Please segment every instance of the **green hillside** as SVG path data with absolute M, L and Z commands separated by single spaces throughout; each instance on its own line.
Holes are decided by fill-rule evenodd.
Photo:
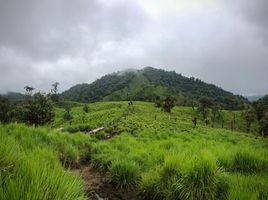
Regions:
M 210 98 L 217 102 L 227 109 L 240 109 L 244 104 L 249 102 L 241 96 L 237 96 L 218 87 L 212 84 L 208 84 L 196 78 L 188 78 L 174 72 L 170 72 L 149 67 L 147 67 L 141 70 L 129 71 L 115 73 L 104 76 L 90 84 L 85 84 L 87 83 L 77 85 L 62 93 L 62 97 L 69 100 L 84 102 L 109 101 L 134 100 L 149 101 L 154 101 L 158 98 L 163 98 L 169 95 L 176 97 L 179 105 L 190 105 L 193 101 L 197 101 L 201 97 L 205 96 Z
M 205 124 L 191 107 L 175 107 L 171 113 L 166 113 L 155 107 L 153 103 L 139 102 L 134 102 L 132 106 L 128 106 L 128 102 L 101 102 L 89 104 L 89 113 L 84 113 L 83 108 L 84 104 L 72 103 L 71 115 L 72 119 L 68 121 L 63 120 L 64 108 L 56 107 L 56 118 L 51 128 L 33 128 L 17 124 L 0 125 L 0 158 L 0 199 L 85 199 L 87 195 L 94 194 L 94 191 L 84 193 L 81 177 L 78 177 L 67 169 L 82 165 L 94 165 L 96 169 L 107 171 L 106 179 L 112 186 L 115 194 L 120 189 L 133 194 L 135 199 L 247 199 L 268 199 L 268 155 L 267 140 L 256 135 L 243 133 L 245 126 L 239 111 L 224 111 L 226 123 L 221 129 L 221 123 L 217 122 L 213 128 Z M 228 120 L 234 113 L 237 117 L 236 131 L 230 131 L 230 125 Z M 83 133 L 104 126 L 104 130 L 92 135 Z M 194 116 L 198 117 L 197 127 L 194 127 L 191 120 Z

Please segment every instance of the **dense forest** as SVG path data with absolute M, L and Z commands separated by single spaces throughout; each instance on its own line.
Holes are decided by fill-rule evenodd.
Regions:
M 178 105 L 184 105 L 189 106 L 195 103 L 202 97 L 208 97 L 221 105 L 224 109 L 242 109 L 244 105 L 248 103 L 247 99 L 241 96 L 235 95 L 222 89 L 212 84 L 208 84 L 194 77 L 188 78 L 173 71 L 167 71 L 150 67 L 147 67 L 141 70 L 120 72 L 118 72 L 104 76 L 90 84 L 85 83 L 76 85 L 61 94 L 65 99 L 81 102 L 93 102 L 107 100 L 117 101 L 120 100 L 136 100 L 149 101 L 153 102 L 159 99 L 162 99 L 169 95 L 176 97 Z

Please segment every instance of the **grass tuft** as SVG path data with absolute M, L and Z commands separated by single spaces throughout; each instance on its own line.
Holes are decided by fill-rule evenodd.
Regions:
M 113 162 L 109 170 L 109 180 L 117 185 L 117 187 L 128 189 L 135 189 L 138 184 L 140 180 L 140 177 L 139 168 L 134 162 L 130 162 L 123 160 L 119 160 Z
M 249 152 L 244 150 L 245 151 L 240 151 L 236 152 L 233 159 L 232 168 L 235 172 L 236 171 L 244 173 L 256 173 L 265 170 L 266 163 L 259 158 L 258 156 L 253 154 Z

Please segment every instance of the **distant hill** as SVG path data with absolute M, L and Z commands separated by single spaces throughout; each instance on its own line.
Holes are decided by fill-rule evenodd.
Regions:
M 245 98 L 246 98 L 251 102 L 257 101 L 263 97 L 265 95 L 248 95 L 250 96 L 245 96 Z
M 85 83 L 76 85 L 72 87 L 68 90 L 62 93 L 62 97 L 70 100 L 82 102 L 110 101 L 113 100 L 131 100 L 154 101 L 156 99 L 163 98 L 168 95 L 172 95 L 178 99 L 179 104 L 184 105 L 189 105 L 192 101 L 196 101 L 202 96 L 208 97 L 221 104 L 225 109 L 239 109 L 243 104 L 249 102 L 244 97 L 235 95 L 230 92 L 223 90 L 223 89 L 212 84 L 205 83 L 199 79 L 193 77 L 189 78 L 183 76 L 173 71 L 167 71 L 150 67 L 139 70 L 126 71 L 109 74 L 104 76 L 90 84 Z
M 7 98 L 8 100 L 9 98 L 9 101 L 13 102 L 17 102 L 25 100 L 25 95 L 17 92 L 7 92 L 7 94 L 1 95 Z

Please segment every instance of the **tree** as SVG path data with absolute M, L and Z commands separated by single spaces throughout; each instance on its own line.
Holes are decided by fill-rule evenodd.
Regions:
M 10 119 L 8 114 L 11 108 L 11 105 L 8 99 L 4 97 L 0 96 L 0 121 L 4 123 L 7 123 Z
M 253 103 L 253 108 L 254 108 L 256 112 L 257 118 L 260 121 L 262 119 L 266 112 L 268 112 L 268 95 L 265 96 L 257 101 Z
M 212 116 L 211 118 L 212 124 L 211 123 L 212 127 L 214 127 L 214 123 L 221 118 L 220 108 L 218 104 L 215 104 L 213 105 L 211 111 L 212 109 Z
M 88 105 L 86 104 L 84 104 L 83 111 L 86 113 L 90 112 L 89 111 Z
M 195 128 L 197 125 L 197 117 L 194 117 L 192 120 L 192 122 Z
M 174 98 L 171 96 L 167 96 L 164 100 L 162 106 L 162 110 L 164 110 L 166 112 L 170 113 L 172 108 L 175 106 L 175 98 Z
M 158 108 L 162 107 L 162 104 L 160 96 L 155 96 L 155 107 Z
M 244 114 L 244 116 L 246 123 L 246 129 L 247 133 L 250 131 L 251 125 L 255 119 L 255 112 L 254 110 L 250 108 L 251 109 L 247 109 Z
M 57 102 L 59 100 L 58 89 L 59 82 L 54 82 L 56 83 L 52 84 L 53 89 L 52 87 L 51 92 L 51 99 L 55 102 Z
M 43 125 L 49 123 L 53 121 L 55 115 L 53 105 L 51 99 L 46 95 L 39 92 L 35 94 L 34 94 L 32 98 L 27 100 L 23 103 L 18 105 L 15 111 L 16 113 L 15 117 L 20 121 L 24 122 L 28 124 L 37 125 L 35 126 Z
M 262 136 L 267 136 L 268 134 L 268 112 L 266 113 L 265 113 L 263 117 L 260 121 L 260 127 Z
M 197 111 L 202 114 L 202 116 L 204 120 L 208 118 L 209 112 L 209 108 L 211 108 L 214 104 L 212 100 L 206 97 L 203 97 L 199 99 L 198 107 Z
M 28 96 L 32 96 L 32 93 L 35 88 L 34 88 L 30 86 L 25 86 L 24 88 L 26 91 L 26 95 Z

